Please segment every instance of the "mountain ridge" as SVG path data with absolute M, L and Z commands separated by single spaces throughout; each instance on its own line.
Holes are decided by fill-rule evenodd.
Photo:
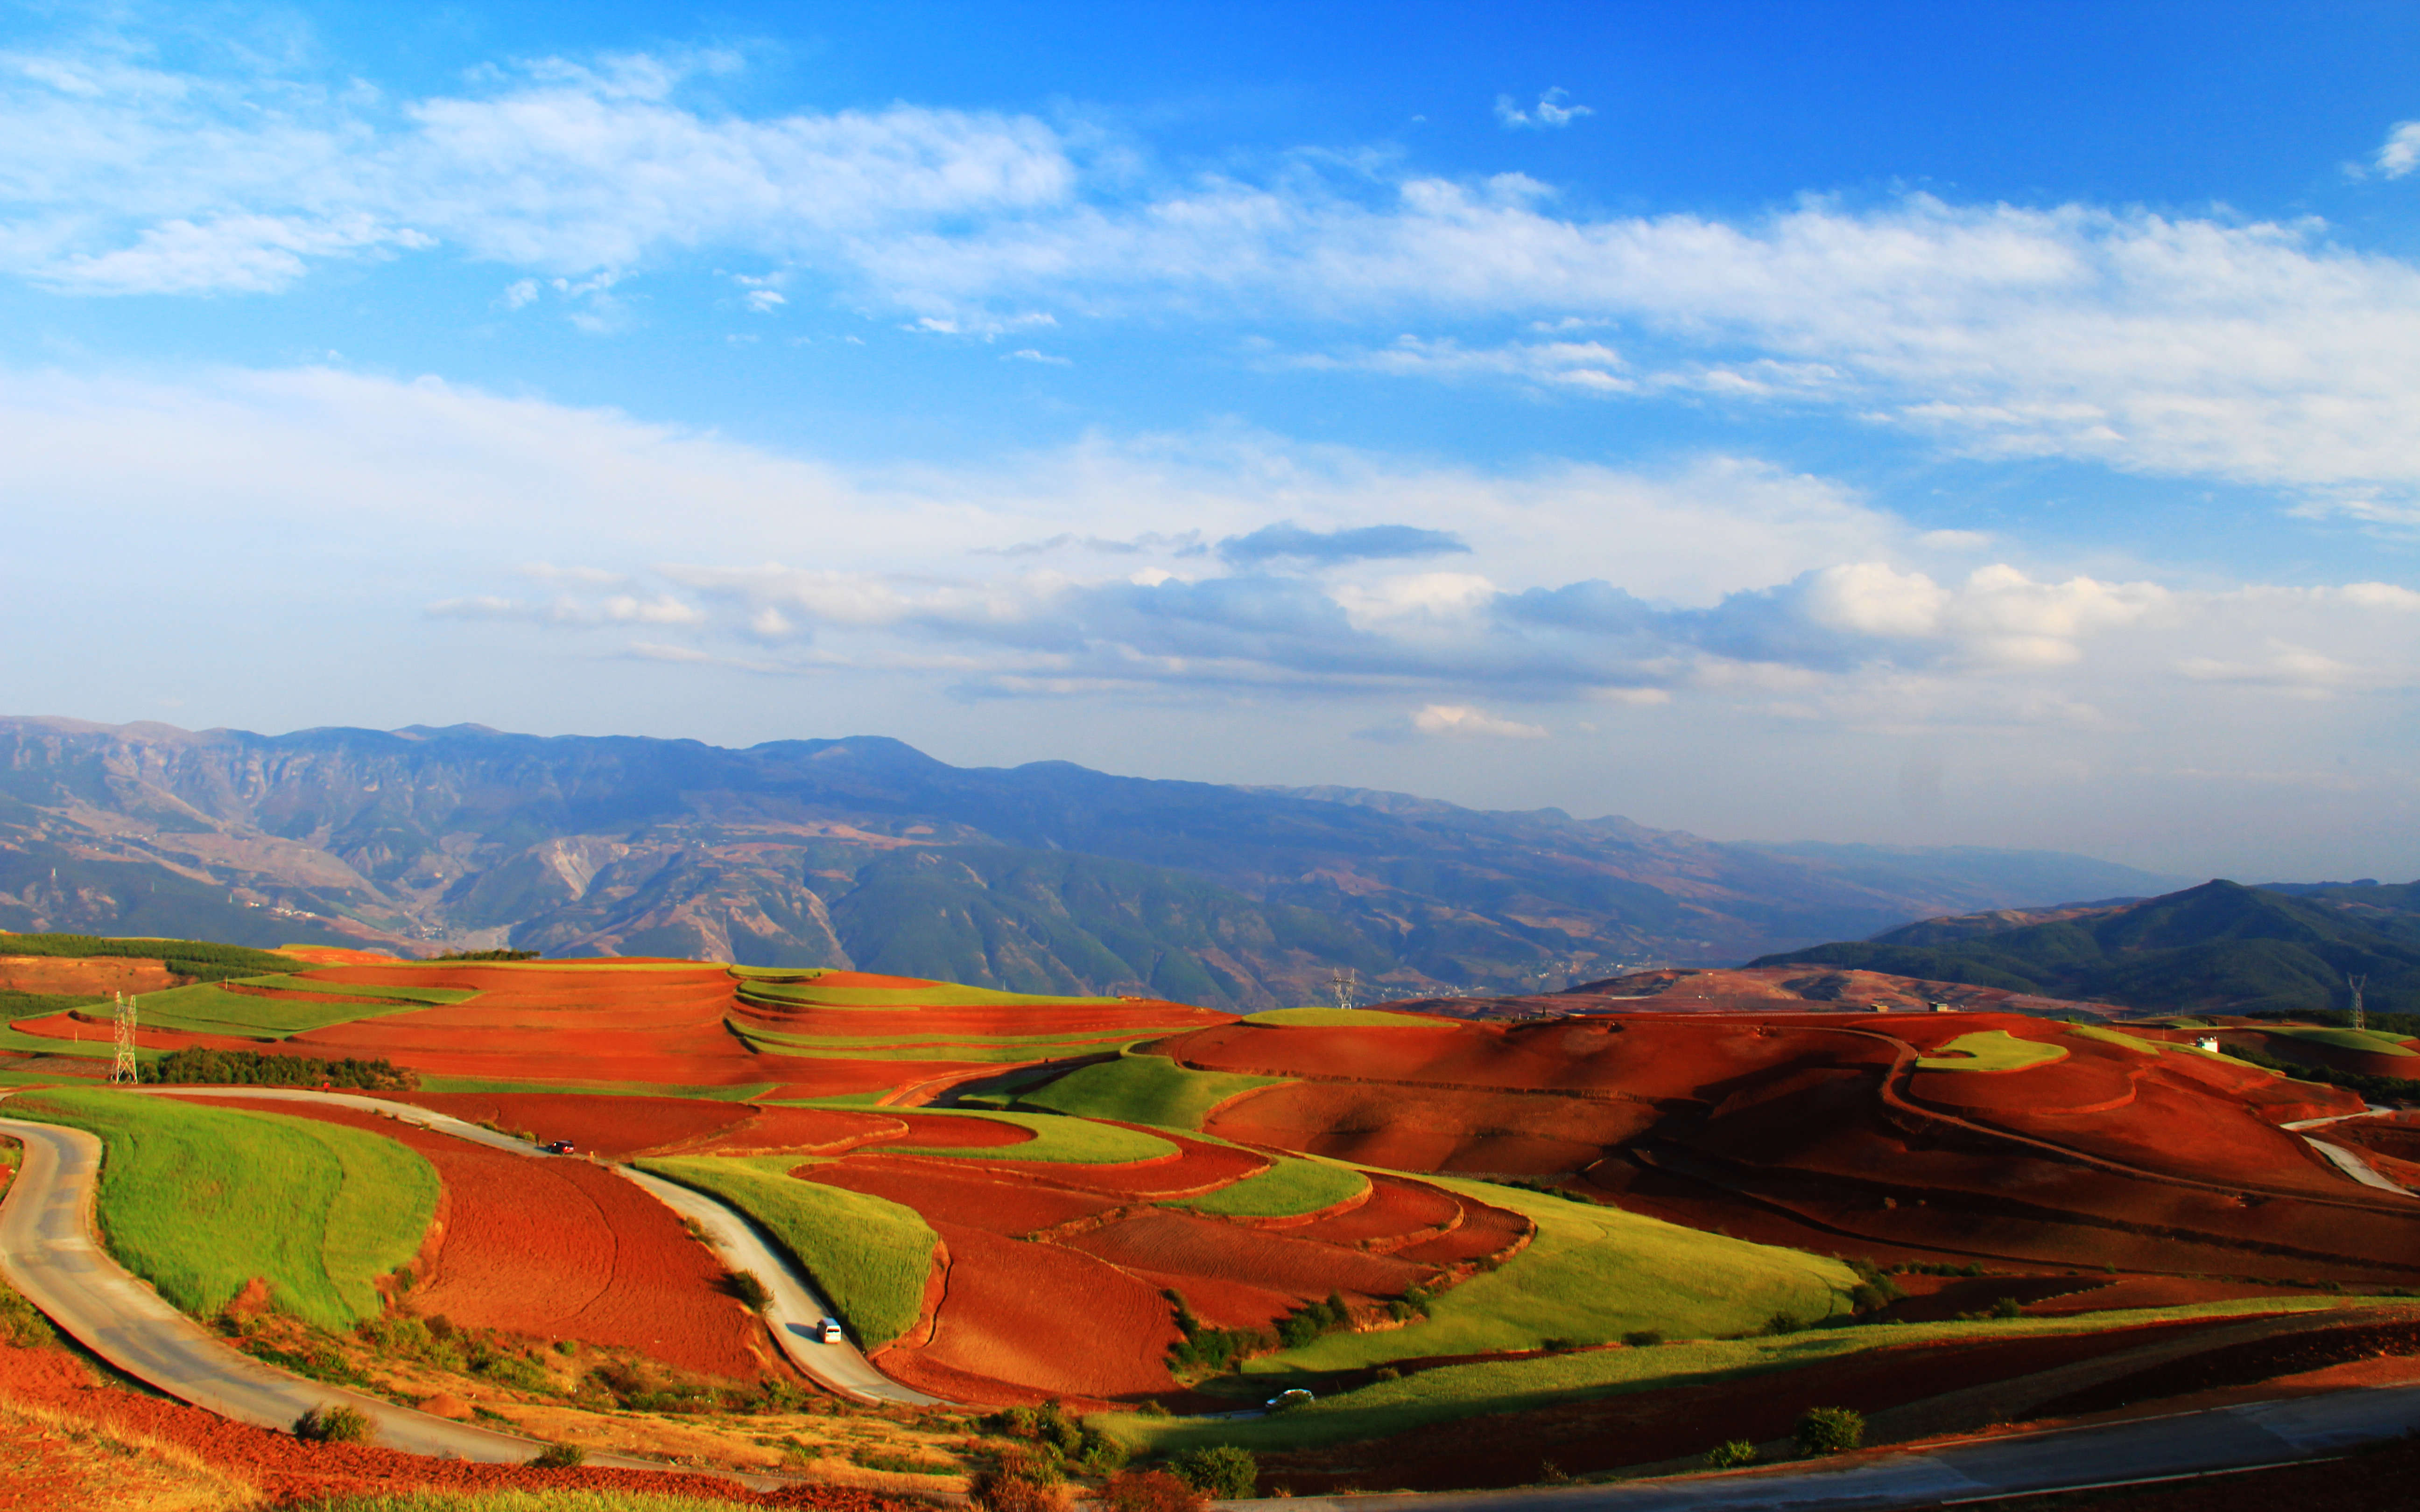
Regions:
M 1264 1007 L 1321 996 L 1332 973 L 1356 972 L 1368 995 L 1553 987 L 1649 961 L 1717 962 L 1942 913 L 2034 901 L 2046 876 L 2104 893 L 2163 878 L 2055 852 L 1792 852 L 1548 810 L 1498 813 L 1361 788 L 1272 790 L 1114 776 L 1063 762 L 956 768 L 890 736 L 781 740 L 737 748 L 642 736 L 530 736 L 470 725 L 374 731 L 328 726 L 281 734 L 46 718 L 0 718 L 0 928 L 194 933 L 252 942 L 375 940 L 408 948 L 509 943 L 551 953 L 690 954 L 777 965 L 840 965 L 1046 992 L 1138 991 L 1221 1006 Z

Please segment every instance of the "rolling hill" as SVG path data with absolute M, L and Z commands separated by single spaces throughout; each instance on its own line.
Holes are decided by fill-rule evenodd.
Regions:
M 551 954 L 664 955 L 861 969 L 1050 993 L 1133 993 L 1254 1009 L 1322 997 L 1331 972 L 1357 972 L 1367 996 L 1548 990 L 1650 962 L 1717 963 L 1880 930 L 1914 918 L 2067 897 L 2157 891 L 2165 878 L 2056 853 L 1726 844 L 1611 817 L 1579 820 L 1555 810 L 1489 813 L 1402 795 L 1337 788 L 1270 790 L 1116 777 L 1053 761 L 1009 768 L 956 768 L 885 738 L 785 741 L 733 750 L 683 740 L 524 736 L 476 727 L 306 731 L 285 735 L 0 718 L 0 929 L 215 937 L 247 944 L 353 943 L 413 949 L 509 944 Z
M 2413 888 L 2331 884 L 2296 887 L 2249 887 L 2221 880 L 2142 901 L 1921 921 L 1860 940 L 1767 955 L 1751 965 L 1822 964 L 2069 998 L 2087 998 L 2137 1009 L 2248 1013 L 2340 1009 L 2348 1002 L 2347 973 L 2367 976 L 2367 1006 L 2385 1012 L 2420 1011 L 2420 916 L 2403 907 Z

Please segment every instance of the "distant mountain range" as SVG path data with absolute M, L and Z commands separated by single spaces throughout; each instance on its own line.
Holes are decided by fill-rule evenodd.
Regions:
M 2339 1011 L 2350 1003 L 2348 974 L 2366 977 L 2366 1006 L 2383 1012 L 2420 1012 L 2420 885 L 2341 884 L 2244 886 L 2214 880 L 2199 887 L 2155 898 L 1935 918 L 1880 933 L 1869 940 L 1836 943 L 1765 956 L 1751 965 L 1823 964 L 2144 1009 L 2237 1012 Z
M 737 750 L 671 739 L 516 736 L 479 727 L 306 731 L 286 735 L 0 718 L 0 930 L 187 935 L 247 944 L 368 942 L 410 949 L 508 944 L 551 954 L 659 954 L 866 969 L 1047 992 L 1125 992 L 1253 1009 L 1323 997 L 1335 972 L 1355 972 L 1363 997 L 1546 991 L 1647 964 L 1723 964 L 1931 918 L 2056 899 L 2158 892 L 2177 880 L 2055 852 L 1729 843 L 1560 811 L 1484 812 L 1396 794 L 1337 788 L 1274 790 L 1114 777 L 1054 761 L 1010 768 L 954 768 L 883 737 L 778 742 Z

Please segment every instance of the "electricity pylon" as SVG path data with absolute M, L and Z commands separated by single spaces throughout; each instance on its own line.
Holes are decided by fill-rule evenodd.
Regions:
M 2346 977 L 2350 991 L 2350 1004 L 2351 1026 L 2357 1030 L 2366 1028 L 2366 1014 L 2364 1003 L 2364 992 L 2367 975 L 2356 976 L 2348 973 Z
M 111 1083 L 135 1084 L 139 1079 L 138 1067 L 135 1056 L 135 1034 L 137 1024 L 136 1000 L 121 993 L 116 995 L 114 1012 L 115 1057 L 109 1079 Z
M 1349 969 L 1334 971 L 1328 983 L 1337 1008 L 1341 1010 L 1349 1010 L 1357 1007 L 1357 972 Z

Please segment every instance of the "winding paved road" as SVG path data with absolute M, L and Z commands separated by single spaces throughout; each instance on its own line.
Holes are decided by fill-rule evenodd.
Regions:
M 312 1406 L 353 1405 L 378 1424 L 378 1443 L 409 1452 L 489 1462 L 525 1462 L 546 1447 L 542 1442 L 420 1412 L 365 1394 L 308 1381 L 245 1356 L 176 1309 L 109 1257 L 93 1236 L 92 1209 L 103 1145 L 96 1135 L 62 1126 L 0 1117 L 0 1130 L 21 1140 L 25 1159 L 0 1209 L 0 1273 L 71 1336 L 119 1370 L 195 1406 L 247 1424 L 286 1430 Z M 818 1382 L 856 1399 L 931 1404 L 937 1399 L 883 1377 L 852 1345 L 816 1343 L 812 1328 L 830 1309 L 749 1219 L 708 1196 L 622 1167 L 623 1174 L 700 1227 L 731 1268 L 755 1273 L 773 1295 L 767 1320 L 787 1355 Z M 325 1103 L 367 1111 L 533 1159 L 556 1159 L 519 1139 L 430 1110 L 352 1094 L 278 1088 L 143 1088 L 146 1095 L 238 1096 L 250 1100 Z M 594 1454 L 589 1462 L 642 1469 L 664 1469 L 646 1460 Z M 764 1488 L 787 1484 L 786 1477 L 739 1476 Z

